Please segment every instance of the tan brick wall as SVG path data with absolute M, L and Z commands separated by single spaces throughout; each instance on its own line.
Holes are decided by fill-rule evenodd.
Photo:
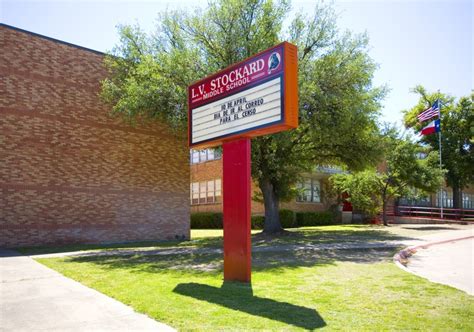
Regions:
M 198 182 L 211 180 L 218 179 L 222 179 L 222 159 L 215 160 L 209 161 L 190 165 L 190 182 Z M 201 204 L 191 205 L 191 212 L 222 212 L 222 206 L 221 202 L 216 204 Z
M 100 80 L 107 74 L 102 65 L 103 55 L 0 25 L 0 130 L 0 245 L 9 247 L 66 243 L 90 243 L 172 239 L 176 236 L 189 237 L 189 177 L 188 152 L 185 139 L 174 137 L 164 125 L 154 124 L 131 126 L 109 116 L 110 109 L 99 101 Z
M 298 212 L 319 212 L 328 210 L 332 204 L 335 204 L 335 200 L 330 198 L 327 195 L 329 183 L 328 185 L 328 180 L 329 174 L 317 174 L 320 179 L 321 187 L 321 203 L 298 202 L 295 200 L 288 202 L 281 202 L 281 208 L 292 210 Z
M 191 182 L 197 182 L 211 180 L 220 178 L 222 180 L 222 159 L 215 160 L 194 164 L 190 166 L 191 172 L 190 176 Z
M 304 203 L 293 200 L 290 202 L 282 202 L 280 205 L 281 208 L 288 209 L 298 212 L 307 212 L 326 211 L 334 202 L 331 200 L 324 197 L 324 193 L 327 189 L 327 178 L 330 176 L 326 174 L 318 174 L 321 178 L 321 183 L 323 194 L 323 199 L 321 203 Z M 222 180 L 222 159 L 220 159 L 191 165 L 191 182 L 197 182 L 221 178 Z M 191 206 L 191 212 L 222 212 L 222 203 L 217 204 L 197 204 Z M 251 209 L 252 215 L 263 215 L 265 211 L 263 204 L 252 200 L 251 203 Z M 253 181 L 251 189 L 252 195 L 253 196 L 255 192 L 261 192 L 257 185 Z

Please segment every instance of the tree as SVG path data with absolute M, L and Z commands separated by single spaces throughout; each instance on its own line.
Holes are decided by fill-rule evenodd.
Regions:
M 332 7 L 318 3 L 313 16 L 298 15 L 292 19 L 287 31 L 283 31 L 284 18 L 291 8 L 286 1 L 256 0 L 219 0 L 210 2 L 207 8 L 193 13 L 173 11 L 159 16 L 157 32 L 152 36 L 148 36 L 137 27 L 124 26 L 120 27 L 121 41 L 106 62 L 110 75 L 102 84 L 102 98 L 113 106 L 114 112 L 132 118 L 149 118 L 167 122 L 180 133 L 186 126 L 186 88 L 192 82 L 276 44 L 283 40 L 287 40 L 297 45 L 299 50 L 299 115 L 300 125 L 298 129 L 252 140 L 252 176 L 262 191 L 265 208 L 264 233 L 274 233 L 281 231 L 278 211 L 280 201 L 294 197 L 295 191 L 291 189 L 303 172 L 310 172 L 316 164 L 342 164 L 354 169 L 359 169 L 376 162 L 378 158 L 377 131 L 376 120 L 385 89 L 372 87 L 372 78 L 376 65 L 367 54 L 368 40 L 365 35 L 337 34 L 335 15 Z
M 441 93 L 428 93 L 425 88 L 421 86 L 417 86 L 412 91 L 420 95 L 418 103 L 411 109 L 404 111 L 404 115 L 405 127 L 413 129 L 418 132 L 427 123 L 418 123 L 416 116 L 435 102 L 436 99 L 440 99 L 442 106 L 441 108 L 442 166 L 446 170 L 445 177 L 447 185 L 451 187 L 453 191 L 453 208 L 462 208 L 462 202 L 461 193 L 463 189 L 474 182 L 474 118 L 473 105 L 474 93 L 467 97 L 462 97 L 456 102 L 454 98 Z M 434 134 L 421 137 L 420 141 L 434 151 L 439 152 L 439 136 Z
M 423 160 L 418 157 L 424 149 L 407 139 L 396 138 L 396 132 L 392 129 L 383 137 L 386 161 L 378 170 L 374 169 L 352 174 L 336 174 L 330 178 L 335 189 L 349 194 L 349 199 L 355 207 L 364 211 L 373 216 L 381 211 L 384 225 L 388 225 L 387 216 L 387 204 L 389 200 L 405 195 L 409 195 L 413 189 L 418 189 L 424 192 L 431 192 L 437 189 L 441 183 L 442 173 L 437 164 L 437 153 L 429 153 Z
M 381 212 L 382 202 L 380 193 L 383 186 L 382 176 L 372 169 L 349 174 L 336 174 L 330 177 L 330 180 L 333 190 L 339 193 L 347 193 L 351 196 L 347 199 L 357 210 L 362 212 L 370 218 L 374 217 Z

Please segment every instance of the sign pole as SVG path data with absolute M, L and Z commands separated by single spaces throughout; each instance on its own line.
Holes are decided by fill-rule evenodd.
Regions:
M 251 279 L 251 224 L 250 220 L 251 212 L 251 146 L 249 138 L 244 138 L 239 140 L 223 143 L 223 194 L 224 240 L 224 281 L 237 281 L 250 283 Z

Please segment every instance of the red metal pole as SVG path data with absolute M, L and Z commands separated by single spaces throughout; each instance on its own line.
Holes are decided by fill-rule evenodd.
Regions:
M 251 226 L 250 222 L 251 210 L 251 150 L 250 139 L 245 138 L 223 144 L 223 206 L 224 228 L 224 281 L 232 281 L 251 282 Z

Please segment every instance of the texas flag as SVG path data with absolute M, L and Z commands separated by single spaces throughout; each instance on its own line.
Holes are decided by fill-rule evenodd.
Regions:
M 435 133 L 440 132 L 440 119 L 438 119 L 431 122 L 425 127 L 422 129 L 421 134 L 424 135 L 429 135 Z

